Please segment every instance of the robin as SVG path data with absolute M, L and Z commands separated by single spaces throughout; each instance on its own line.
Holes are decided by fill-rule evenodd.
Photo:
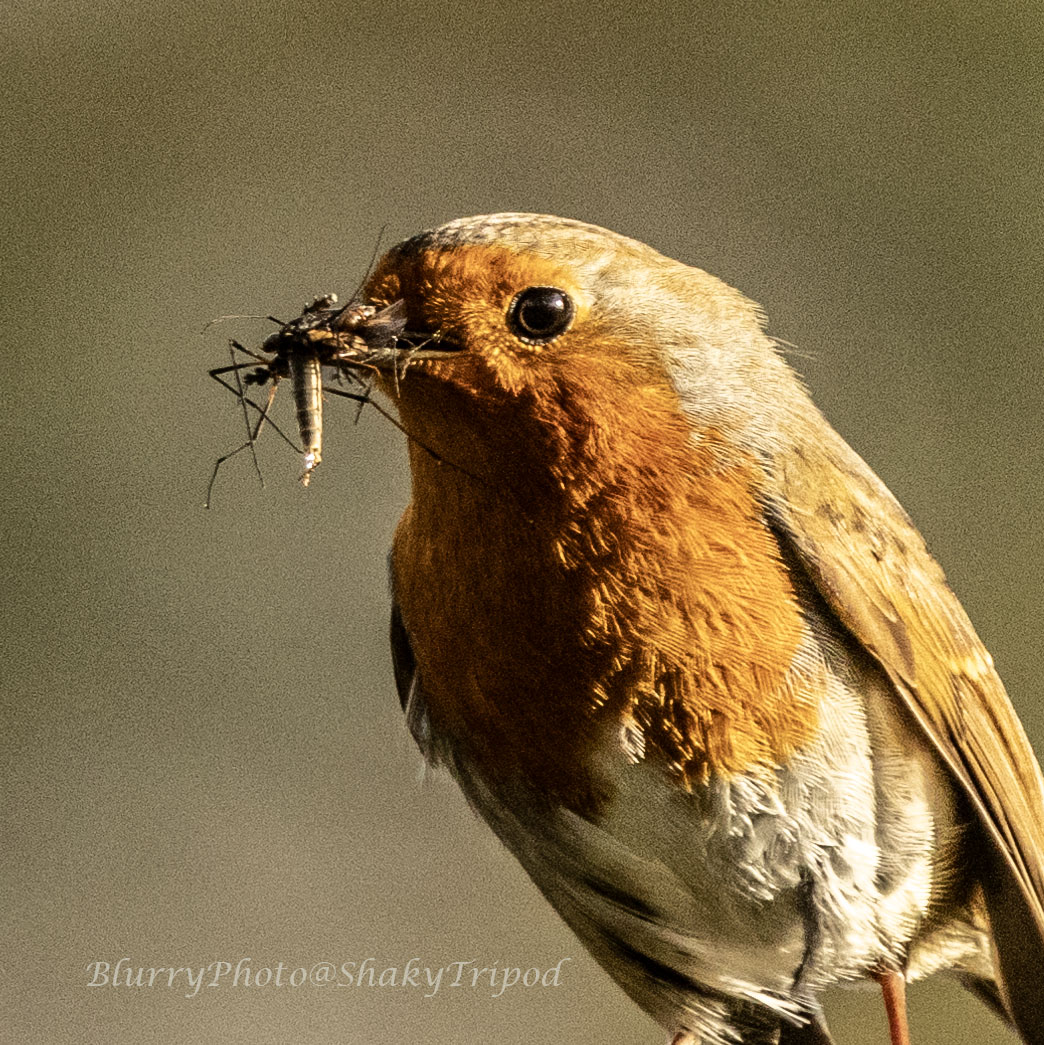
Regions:
M 821 416 L 767 334 L 757 307 L 721 281 L 623 236 L 576 221 L 531 214 L 499 214 L 456 221 L 399 243 L 381 259 L 364 292 L 376 308 L 404 302 L 406 331 L 379 365 L 409 441 L 413 496 L 398 526 L 391 555 L 393 667 L 410 729 L 429 763 L 443 765 L 596 959 L 676 1043 L 829 1043 L 819 998 L 830 985 L 872 978 L 882 985 L 893 1045 L 907 1042 L 904 984 L 934 971 L 950 971 L 1033 1044 L 1044 1043 L 1044 786 L 1037 761 L 986 651 L 910 519 L 882 483 Z

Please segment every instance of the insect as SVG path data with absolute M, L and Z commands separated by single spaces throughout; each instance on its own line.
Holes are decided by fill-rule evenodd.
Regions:
M 306 487 L 322 458 L 323 392 L 355 400 L 361 406 L 370 401 L 370 386 L 364 377 L 385 354 L 394 351 L 407 322 L 404 303 L 400 300 L 384 308 L 357 304 L 338 305 L 336 294 L 323 294 L 307 304 L 300 315 L 287 323 L 270 317 L 280 328 L 265 339 L 258 351 L 249 350 L 236 340 L 230 340 L 231 364 L 209 370 L 211 377 L 239 398 L 247 428 L 247 441 L 216 461 L 208 486 L 206 503 L 209 508 L 212 489 L 222 463 L 249 448 L 257 473 L 263 484 L 255 450 L 256 441 L 266 423 L 305 458 L 301 481 Z M 270 410 L 280 381 L 289 378 L 293 395 L 300 447 L 271 419 Z M 356 392 L 323 384 L 323 367 L 332 369 L 334 379 L 356 386 Z M 270 384 L 267 399 L 262 405 L 247 395 L 249 386 Z M 252 425 L 250 409 L 259 414 Z

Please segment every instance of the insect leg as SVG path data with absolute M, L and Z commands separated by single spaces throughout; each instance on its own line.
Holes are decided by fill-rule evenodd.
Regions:
M 256 457 L 255 446 L 256 441 L 266 422 L 270 423 L 275 431 L 293 446 L 292 441 L 269 419 L 268 412 L 274 399 L 279 383 L 274 380 L 266 403 L 263 407 L 241 395 L 241 402 L 246 403 L 258 410 L 260 415 L 255 426 L 251 429 L 248 422 L 248 440 L 235 449 L 218 458 L 214 465 L 207 489 L 205 507 L 209 510 L 213 488 L 219 469 L 223 463 L 244 450 L 250 447 L 261 486 L 264 487 L 264 480 Z
M 269 395 L 269 399 L 258 423 L 257 432 L 251 434 L 249 415 L 247 407 L 245 389 L 244 389 L 239 367 L 235 367 L 236 359 L 235 353 L 236 349 L 246 353 L 245 349 L 236 341 L 230 340 L 229 344 L 230 356 L 234 368 L 232 372 L 235 379 L 236 393 L 239 399 L 248 436 L 248 441 L 254 466 L 262 488 L 265 486 L 256 453 L 255 440 L 275 394 L 277 383 L 273 380 Z

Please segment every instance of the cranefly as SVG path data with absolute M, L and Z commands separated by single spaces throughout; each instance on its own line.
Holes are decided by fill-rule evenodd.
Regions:
M 247 427 L 247 441 L 216 461 L 207 490 L 207 506 L 219 467 L 231 457 L 249 448 L 260 480 L 261 475 L 255 452 L 256 441 L 266 422 L 305 458 L 301 481 L 306 486 L 322 458 L 324 391 L 363 403 L 369 402 L 369 389 L 365 376 L 384 352 L 394 351 L 406 326 L 406 311 L 401 300 L 381 309 L 371 305 L 353 304 L 338 306 L 336 294 L 324 294 L 311 301 L 297 318 L 285 323 L 269 316 L 280 328 L 266 338 L 258 351 L 251 351 L 235 340 L 230 341 L 231 364 L 209 370 L 211 376 L 240 399 Z M 270 419 L 270 410 L 280 381 L 290 379 L 300 442 L 299 447 Z M 251 386 L 269 384 L 267 400 L 262 404 L 250 398 L 246 390 Z M 324 367 L 339 382 L 355 386 L 355 392 L 324 384 Z M 257 412 L 257 421 L 251 424 L 249 410 Z

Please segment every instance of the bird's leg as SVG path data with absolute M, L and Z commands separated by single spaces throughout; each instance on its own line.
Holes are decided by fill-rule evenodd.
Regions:
M 699 1045 L 698 1039 L 694 1035 L 686 1031 L 676 1033 L 671 1040 L 670 1045 Z
M 875 972 L 874 977 L 881 986 L 888 1020 L 891 1045 L 910 1045 L 906 1005 L 905 978 L 901 972 L 894 970 Z

